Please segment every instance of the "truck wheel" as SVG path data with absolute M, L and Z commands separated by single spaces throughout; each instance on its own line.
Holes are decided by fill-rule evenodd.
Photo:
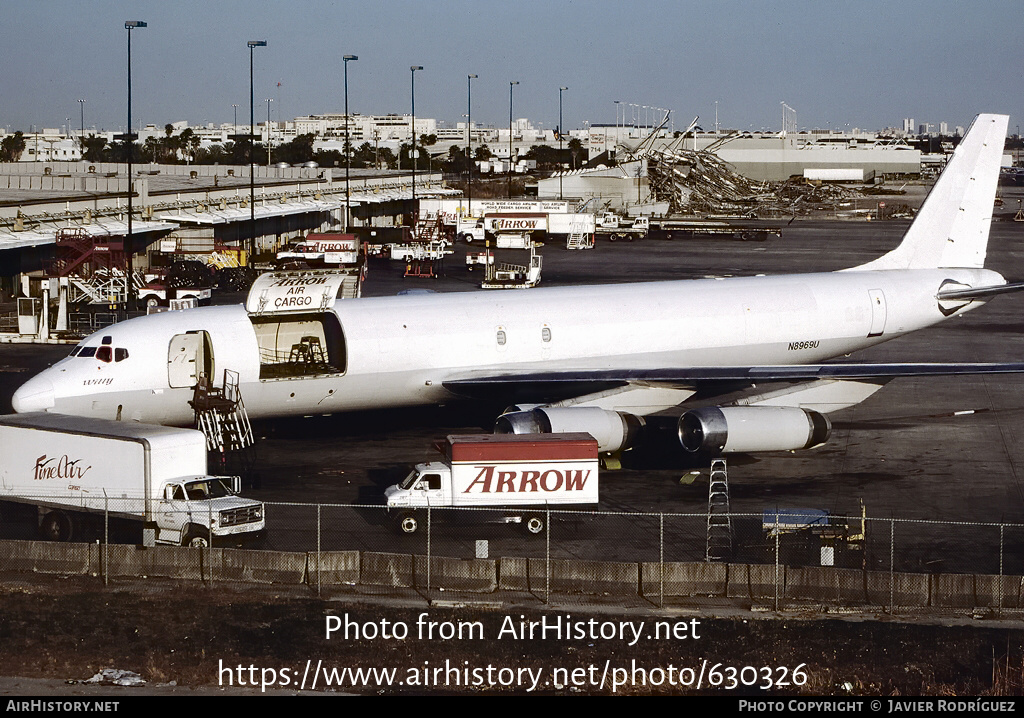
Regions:
M 194 530 L 187 531 L 182 541 L 182 546 L 190 548 L 201 548 L 199 549 L 209 548 L 210 544 L 208 535 L 199 531 L 192 529 Z
M 58 511 L 54 511 L 45 515 L 40 525 L 40 533 L 43 538 L 50 541 L 61 542 L 66 542 L 70 541 L 72 534 L 72 523 L 69 517 L 65 514 Z
M 414 534 L 419 528 L 419 519 L 413 512 L 404 512 L 398 516 L 396 525 L 401 533 L 409 535 Z
M 543 533 L 545 529 L 545 520 L 542 515 L 534 514 L 535 515 L 530 515 L 525 518 L 524 525 L 527 532 L 532 535 L 539 535 Z

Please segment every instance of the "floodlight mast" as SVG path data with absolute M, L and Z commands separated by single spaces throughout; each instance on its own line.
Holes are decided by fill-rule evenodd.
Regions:
M 354 61 L 358 60 L 358 56 L 354 55 L 344 55 L 343 59 L 344 66 L 345 140 L 346 166 L 346 197 L 344 221 L 344 231 L 348 233 L 350 214 L 350 178 L 351 148 L 349 132 L 349 124 L 350 122 L 348 100 L 348 85 L 347 66 L 349 61 Z
M 415 120 L 415 72 L 424 69 L 422 66 L 410 66 L 411 74 L 411 134 L 412 140 L 410 153 L 412 158 L 412 199 L 415 204 L 416 198 L 416 181 L 417 159 L 416 141 Z
M 124 249 L 127 259 L 127 269 L 125 279 L 125 307 L 126 313 L 135 306 L 132 276 L 134 272 L 133 213 L 132 152 L 134 148 L 134 140 L 132 132 L 132 90 L 131 67 L 131 29 L 148 27 L 145 21 L 125 21 L 124 26 L 127 31 L 127 106 L 128 124 L 125 136 L 127 156 L 128 192 L 127 230 Z
M 249 134 L 250 178 L 250 229 L 249 246 L 247 250 L 247 264 L 252 267 L 253 261 L 253 256 L 256 245 L 256 231 L 254 197 L 254 169 L 255 165 L 254 148 L 254 92 L 253 69 L 253 48 L 267 46 L 267 40 L 250 40 L 247 44 L 250 50 L 250 123 Z

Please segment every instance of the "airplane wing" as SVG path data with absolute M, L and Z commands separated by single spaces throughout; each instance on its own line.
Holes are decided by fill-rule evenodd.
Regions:
M 822 363 L 824 364 L 708 367 L 564 371 L 470 376 L 445 381 L 444 386 L 454 393 L 470 397 L 478 397 L 506 392 L 542 396 L 569 396 L 628 384 L 668 387 L 701 391 L 732 391 L 742 386 L 768 382 L 803 382 L 826 379 L 838 379 L 885 382 L 896 377 L 1024 373 L 1024 363 Z

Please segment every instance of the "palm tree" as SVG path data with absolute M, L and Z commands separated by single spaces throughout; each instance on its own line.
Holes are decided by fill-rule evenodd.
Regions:
M 9 162 L 18 162 L 26 147 L 26 143 L 22 131 L 17 131 L 12 135 L 6 136 L 0 143 L 0 161 Z

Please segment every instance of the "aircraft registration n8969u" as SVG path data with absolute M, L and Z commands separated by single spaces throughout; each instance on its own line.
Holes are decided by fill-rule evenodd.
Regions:
M 648 414 L 680 406 L 679 436 L 687 450 L 717 452 L 807 448 L 826 441 L 831 427 L 825 414 L 861 402 L 894 376 L 1023 371 L 1023 364 L 861 364 L 821 363 L 935 324 L 984 304 L 992 295 L 1022 287 L 983 267 L 1008 116 L 983 114 L 975 119 L 898 247 L 872 262 L 839 272 L 539 289 L 523 292 L 478 292 L 335 300 L 337 287 L 327 274 L 273 273 L 258 280 L 245 305 L 199 308 L 132 319 L 90 335 L 66 358 L 19 387 L 12 402 L 16 411 L 45 411 L 166 424 L 190 424 L 195 416 L 189 402 L 198 379 L 236 371 L 247 411 L 255 418 L 318 414 L 448 402 L 457 398 L 506 398 L 517 403 L 497 419 L 496 431 L 519 433 L 589 431 L 605 452 L 628 448 Z

